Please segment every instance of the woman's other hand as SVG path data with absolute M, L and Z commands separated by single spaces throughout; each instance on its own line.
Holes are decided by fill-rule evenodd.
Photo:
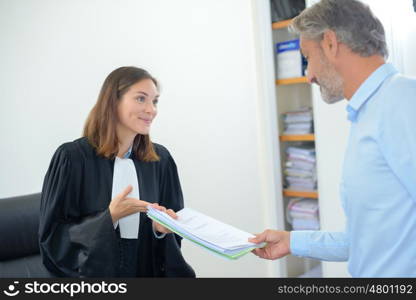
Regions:
M 175 212 L 171 209 L 166 209 L 165 207 L 161 206 L 156 203 L 154 203 L 150 205 L 154 207 L 154 208 L 164 212 L 174 219 L 177 219 L 178 217 Z M 154 221 L 153 222 L 153 227 L 155 230 L 156 231 L 160 233 L 173 233 L 169 229 L 158 223 Z
M 136 198 L 126 197 L 133 189 L 131 185 L 128 185 L 122 192 L 112 199 L 111 204 L 110 202 L 109 208 L 113 223 L 126 216 L 139 212 L 147 212 L 147 207 L 150 203 Z

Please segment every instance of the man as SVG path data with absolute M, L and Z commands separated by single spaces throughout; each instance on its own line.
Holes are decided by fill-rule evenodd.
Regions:
M 366 5 L 356 0 L 322 0 L 304 11 L 293 21 L 292 28 L 300 35 L 301 51 L 308 61 L 308 81 L 319 85 L 323 99 L 328 103 L 334 103 L 344 98 L 349 101 L 347 106 L 348 118 L 351 123 L 351 130 L 345 157 L 341 185 L 341 199 L 347 222 L 345 232 L 303 231 L 288 231 L 266 230 L 249 241 L 257 243 L 268 242 L 266 247 L 254 250 L 255 254 L 264 259 L 277 259 L 289 254 L 329 261 L 347 261 L 350 274 L 354 277 L 416 277 L 416 81 L 400 75 L 392 65 L 385 63 L 387 51 L 383 26 Z

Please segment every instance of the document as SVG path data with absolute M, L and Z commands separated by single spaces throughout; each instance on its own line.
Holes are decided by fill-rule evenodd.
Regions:
M 177 212 L 178 219 L 172 219 L 169 215 L 148 205 L 148 217 L 166 227 L 180 236 L 203 248 L 228 259 L 236 259 L 250 252 L 256 248 L 264 247 L 265 243 L 260 244 L 256 244 L 248 242 L 248 238 L 254 237 L 254 235 L 236 228 L 205 215 L 190 208 L 185 208 Z

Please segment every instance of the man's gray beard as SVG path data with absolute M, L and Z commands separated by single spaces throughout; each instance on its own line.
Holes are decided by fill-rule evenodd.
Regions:
M 338 102 L 344 99 L 343 90 L 343 79 L 332 66 L 324 56 L 321 49 L 321 63 L 325 68 L 326 72 L 321 77 L 318 81 L 322 98 L 326 103 L 331 104 Z
M 320 91 L 322 96 L 322 98 L 326 103 L 331 104 L 338 102 L 344 99 L 343 90 L 343 81 L 341 77 L 333 71 L 334 72 L 328 72 L 332 74 L 325 74 L 329 76 L 325 76 L 323 81 L 322 79 L 320 83 L 319 82 L 320 87 Z
M 328 104 L 333 104 L 340 101 L 344 99 L 343 93 L 335 95 L 334 94 L 330 94 L 327 89 L 323 88 L 320 86 L 321 95 L 323 100 Z

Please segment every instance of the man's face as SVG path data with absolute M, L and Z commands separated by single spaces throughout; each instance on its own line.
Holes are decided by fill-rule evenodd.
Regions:
M 344 99 L 343 90 L 344 83 L 342 78 L 325 56 L 319 43 L 315 41 L 301 37 L 300 44 L 302 53 L 308 61 L 307 76 L 309 83 L 315 83 L 319 85 L 323 100 L 329 104 L 337 102 Z

